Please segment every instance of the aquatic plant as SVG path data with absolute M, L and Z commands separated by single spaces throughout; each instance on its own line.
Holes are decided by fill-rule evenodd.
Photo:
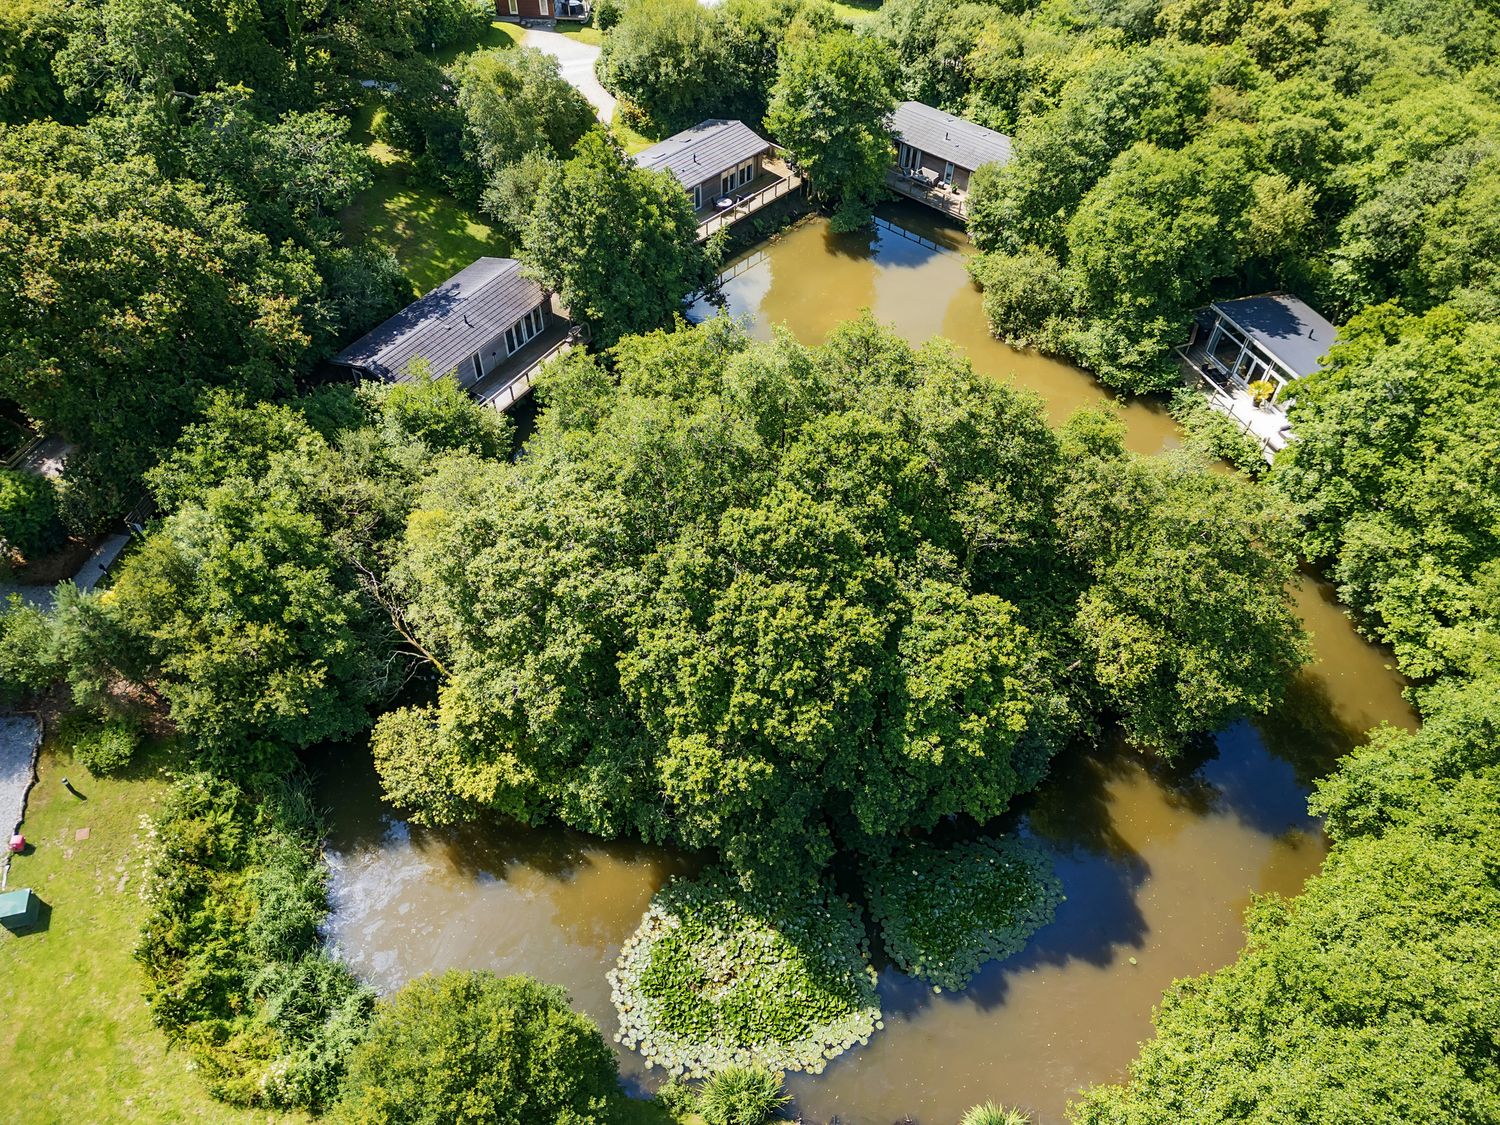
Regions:
M 987 1101 L 968 1110 L 960 1120 L 959 1125 L 1030 1125 L 1030 1116 L 1018 1109 L 1009 1109 L 999 1105 L 992 1101 Z
M 860 913 L 846 900 L 824 892 L 790 893 L 748 892 L 726 873 L 714 872 L 696 881 L 678 880 L 655 895 L 639 928 L 625 944 L 609 979 L 621 1026 L 617 1040 L 675 1075 L 706 1076 L 730 1067 L 762 1066 L 774 1071 L 821 1071 L 827 1062 L 856 1043 L 865 1043 L 882 1021 Z
M 872 914 L 880 927 L 886 953 L 904 970 L 933 984 L 937 988 L 962 989 L 985 962 L 1018 953 L 1033 933 L 1051 920 L 1063 896 L 1048 859 L 1035 846 L 1016 839 L 984 838 L 944 847 L 923 843 L 902 847 L 867 875 L 867 889 Z
M 710 1077 L 696 1098 L 696 1110 L 709 1125 L 763 1125 L 791 1099 L 782 1092 L 782 1077 L 762 1067 L 731 1067 Z

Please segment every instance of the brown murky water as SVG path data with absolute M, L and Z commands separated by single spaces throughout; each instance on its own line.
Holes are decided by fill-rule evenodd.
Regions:
M 865 1048 L 846 1054 L 819 1077 L 792 1078 L 797 1107 L 810 1121 L 886 1125 L 907 1115 L 922 1125 L 953 1125 L 967 1107 L 988 1098 L 1032 1109 L 1037 1125 L 1062 1121 L 1065 1103 L 1083 1086 L 1122 1076 L 1168 983 L 1231 962 L 1242 942 L 1242 914 L 1255 892 L 1295 893 L 1323 859 L 1325 841 L 1304 807 L 1310 782 L 1378 721 L 1415 725 L 1387 655 L 1358 638 L 1326 585 L 1303 577 L 1294 594 L 1319 656 L 1281 713 L 1257 725 L 1239 723 L 1217 734 L 1213 755 L 1189 770 L 1153 771 L 1117 748 L 1061 759 L 1021 820 L 1021 828 L 1051 848 L 1068 897 L 1055 920 L 1018 956 L 988 967 L 965 993 L 940 996 L 890 968 L 880 975 L 887 1028 Z M 605 843 L 568 831 L 497 828 L 434 833 L 409 826 L 381 802 L 367 754 L 358 749 L 322 762 L 321 798 L 330 812 L 334 907 L 330 936 L 361 976 L 385 991 L 420 973 L 455 967 L 526 973 L 566 986 L 577 1005 L 612 1035 L 616 1026 L 604 976 L 656 888 L 671 874 L 692 870 L 692 859 L 629 843 Z M 911 208 L 888 212 L 873 238 L 837 238 L 820 222 L 799 227 L 742 265 L 724 287 L 732 312 L 753 315 L 758 335 L 783 322 L 808 343 L 865 306 L 916 341 L 941 332 L 963 345 L 980 370 L 1037 390 L 1054 420 L 1108 397 L 1089 377 L 1071 367 L 999 345 L 985 333 L 978 297 L 964 273 L 961 239 Z M 1135 403 L 1124 408 L 1133 448 L 1154 453 L 1176 441 L 1171 419 L 1159 410 Z M 645 1075 L 637 1056 L 626 1054 L 621 1068 L 631 1081 Z
M 1154 453 L 1177 443 L 1176 426 L 1166 411 L 1153 403 L 1118 401 L 1092 377 L 1071 365 L 1002 344 L 989 334 L 978 290 L 967 277 L 966 260 L 973 251 L 964 234 L 943 224 L 941 217 L 915 204 L 895 204 L 881 210 L 873 232 L 835 235 L 823 219 L 809 220 L 733 263 L 724 271 L 723 292 L 729 313 L 750 318 L 752 334 L 767 339 L 774 326 L 784 325 L 805 343 L 819 343 L 833 327 L 868 308 L 879 321 L 892 324 L 914 343 L 939 334 L 960 345 L 979 371 L 1030 389 L 1041 397 L 1052 422 L 1058 425 L 1079 407 L 1115 402 L 1129 425 L 1129 445 L 1137 452 Z M 712 315 L 714 308 L 701 301 L 689 311 L 694 318 Z

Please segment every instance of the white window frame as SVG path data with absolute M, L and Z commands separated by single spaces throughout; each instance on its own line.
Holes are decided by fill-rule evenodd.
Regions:
M 946 184 L 952 184 L 956 171 L 955 165 L 950 161 L 945 161 L 943 181 Z
M 508 0 L 508 14 L 512 16 L 516 16 L 519 14 L 518 9 L 518 0 Z
M 754 177 L 754 160 L 746 162 L 739 170 L 738 181 L 739 186 L 744 186 L 749 183 Z

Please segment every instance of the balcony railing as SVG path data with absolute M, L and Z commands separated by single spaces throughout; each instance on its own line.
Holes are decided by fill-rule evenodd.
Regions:
M 964 194 L 917 179 L 898 169 L 892 169 L 887 176 L 887 185 L 902 195 L 961 220 L 967 218 L 966 198 Z
M 706 240 L 718 231 L 732 225 L 758 211 L 777 199 L 791 194 L 802 186 L 803 180 L 796 172 L 788 168 L 784 177 L 771 185 L 734 202 L 732 206 L 705 218 L 697 227 L 697 242 Z
M 564 337 L 548 348 L 534 357 L 507 381 L 494 387 L 486 389 L 477 399 L 480 404 L 502 412 L 507 411 L 531 390 L 534 378 L 546 363 L 588 340 L 587 326 L 575 325 L 570 328 Z

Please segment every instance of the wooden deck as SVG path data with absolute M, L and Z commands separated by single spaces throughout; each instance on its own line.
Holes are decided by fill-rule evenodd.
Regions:
M 790 166 L 780 159 L 772 157 L 764 160 L 764 171 L 752 182 L 728 197 L 735 200 L 733 207 L 721 209 L 707 205 L 699 211 L 697 242 L 703 242 L 716 233 L 756 213 L 771 203 L 800 189 L 804 181 Z
M 899 169 L 893 168 L 887 172 L 887 185 L 899 194 L 939 211 L 962 222 L 967 219 L 966 193 L 952 190 L 939 185 L 933 186 L 913 178 Z
M 1285 411 L 1279 404 L 1256 405 L 1244 383 L 1226 372 L 1208 354 L 1200 342 L 1174 349 L 1180 367 L 1188 380 L 1207 396 L 1211 407 L 1232 420 L 1242 432 L 1257 442 L 1266 461 L 1271 462 L 1276 454 L 1294 439 Z
M 586 327 L 572 324 L 564 318 L 554 316 L 549 319 L 548 327 L 516 353 L 470 388 L 469 392 L 480 404 L 502 412 L 507 411 L 531 391 L 534 378 L 544 364 L 587 340 Z

